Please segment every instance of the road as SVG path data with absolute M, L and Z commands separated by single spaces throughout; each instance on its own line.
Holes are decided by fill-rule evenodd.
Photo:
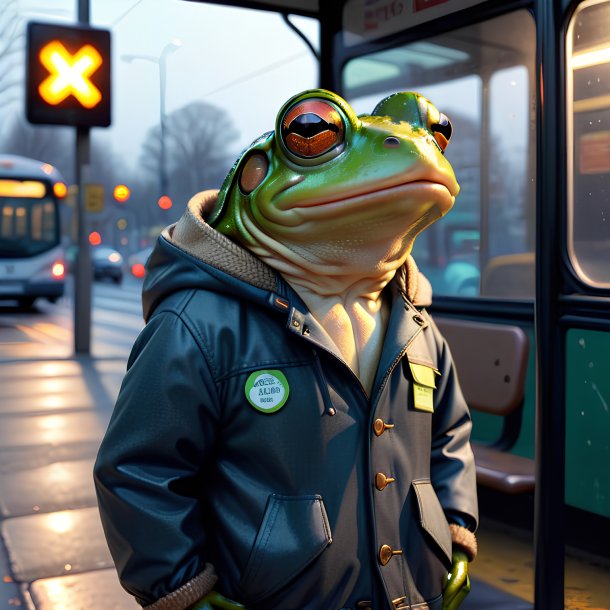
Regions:
M 73 357 L 73 299 L 68 295 L 54 305 L 41 300 L 27 312 L 0 302 L 0 608 L 22 607 L 32 610 L 132 610 L 139 607 L 120 587 L 104 539 L 97 511 L 91 472 L 98 446 L 106 427 L 124 372 L 130 349 L 143 324 L 140 300 L 141 284 L 127 279 L 122 287 L 95 283 L 93 296 L 91 357 Z

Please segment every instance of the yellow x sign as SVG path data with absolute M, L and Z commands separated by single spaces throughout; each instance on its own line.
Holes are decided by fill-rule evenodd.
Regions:
M 54 40 L 47 44 L 40 50 L 39 57 L 42 64 L 51 74 L 39 85 L 39 93 L 44 100 L 51 105 L 57 105 L 72 94 L 85 108 L 93 108 L 101 101 L 102 95 L 99 89 L 91 82 L 90 77 L 103 64 L 103 59 L 99 52 L 92 46 L 88 44 L 79 49 L 75 55 L 71 55 L 60 41 Z

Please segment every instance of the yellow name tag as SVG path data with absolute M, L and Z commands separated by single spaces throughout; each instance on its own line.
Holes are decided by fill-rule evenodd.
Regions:
M 434 397 L 434 390 L 436 386 L 435 376 L 440 373 L 432 367 L 410 362 L 409 364 L 414 381 L 413 385 L 414 399 L 414 405 L 415 409 L 428 412 L 433 413 L 434 409 L 433 401 Z
M 434 412 L 433 403 L 433 388 L 424 386 L 417 383 L 413 383 L 414 395 L 414 405 L 415 409 L 432 413 Z

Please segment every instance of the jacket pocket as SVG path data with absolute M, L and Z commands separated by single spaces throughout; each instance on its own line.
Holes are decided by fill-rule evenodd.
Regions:
M 415 491 L 417 499 L 421 526 L 433 540 L 446 557 L 450 566 L 452 559 L 452 542 L 451 533 L 443 510 L 433 487 L 430 481 L 426 479 L 413 481 L 413 487 Z
M 332 541 L 329 523 L 321 496 L 285 496 L 273 494 L 269 497 L 263 518 L 239 585 L 242 592 L 249 603 L 254 603 L 274 593 L 307 567 Z

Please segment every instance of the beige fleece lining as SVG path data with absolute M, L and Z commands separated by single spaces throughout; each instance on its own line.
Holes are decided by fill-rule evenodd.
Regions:
M 462 526 L 455 524 L 450 524 L 449 526 L 451 533 L 453 544 L 466 553 L 468 561 L 472 561 L 476 558 L 477 552 L 477 541 L 474 533 Z
M 211 592 L 218 579 L 212 565 L 208 563 L 202 572 L 179 588 L 159 599 L 152 604 L 143 607 L 147 610 L 184 610 Z
M 220 270 L 261 289 L 277 292 L 277 282 L 275 272 L 250 252 L 214 229 L 204 221 L 202 215 L 206 213 L 217 198 L 218 191 L 205 191 L 192 197 L 188 204 L 187 208 L 180 220 L 173 226 L 173 230 L 165 230 L 164 235 L 168 240 L 195 257 Z

